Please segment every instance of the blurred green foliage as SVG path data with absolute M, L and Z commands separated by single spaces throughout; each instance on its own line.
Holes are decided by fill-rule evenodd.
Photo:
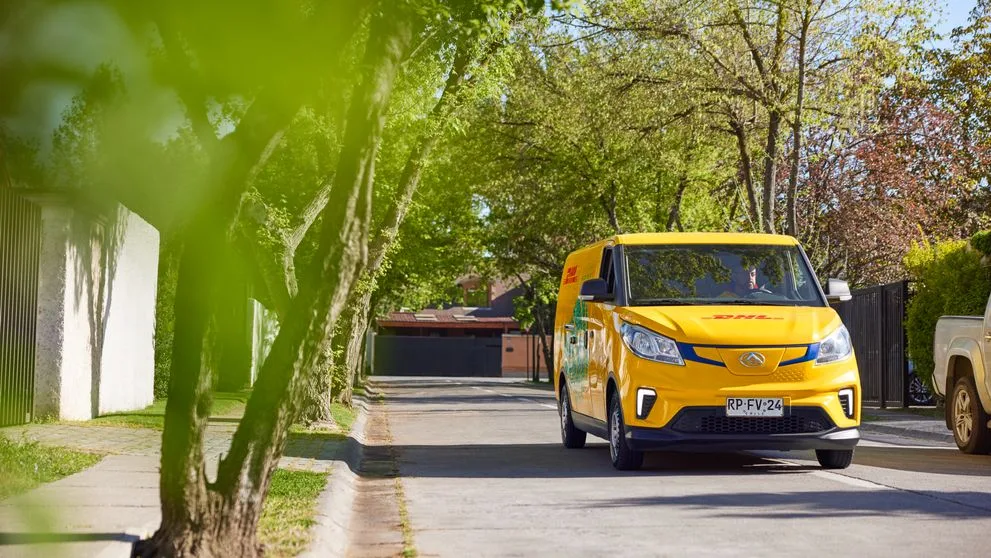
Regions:
M 985 231 L 980 231 L 976 233 L 971 237 L 970 242 L 971 246 L 986 256 L 991 256 L 991 230 L 987 230 Z
M 168 393 L 168 389 L 172 358 L 172 344 L 174 336 L 174 314 L 175 292 L 178 275 L 178 258 L 177 247 L 164 241 L 160 245 L 155 313 L 155 329 L 154 396 L 156 400 L 165 398 Z

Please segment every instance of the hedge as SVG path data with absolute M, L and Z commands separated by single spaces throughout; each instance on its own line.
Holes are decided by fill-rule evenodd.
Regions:
M 178 271 L 178 250 L 171 244 L 163 240 L 160 247 L 156 305 L 154 354 L 155 358 L 154 377 L 154 399 L 161 399 L 167 397 L 174 333 L 174 315 L 175 293 Z
M 985 231 L 975 235 L 971 240 L 944 241 L 933 244 L 926 242 L 914 245 L 905 258 L 904 263 L 913 280 L 911 297 L 908 304 L 906 320 L 909 358 L 913 361 L 916 373 L 927 385 L 931 385 L 934 368 L 933 343 L 936 324 L 940 316 L 948 315 L 983 315 L 991 288 L 991 276 L 987 257 L 991 250 L 991 231 Z

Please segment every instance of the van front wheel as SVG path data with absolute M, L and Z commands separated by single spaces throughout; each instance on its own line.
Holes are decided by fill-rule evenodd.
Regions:
M 613 466 L 619 470 L 637 470 L 643 465 L 643 452 L 633 450 L 628 446 L 625 435 L 625 425 L 618 392 L 614 391 L 610 398 L 608 418 L 610 455 Z
M 562 443 L 565 447 L 571 449 L 578 449 L 585 446 L 587 434 L 575 426 L 571 413 L 570 401 L 567 387 L 562 380 L 561 394 L 560 392 L 559 407 Z
M 815 453 L 818 461 L 824 469 L 845 469 L 852 463 L 852 459 L 854 454 L 854 449 L 848 450 L 816 450 Z

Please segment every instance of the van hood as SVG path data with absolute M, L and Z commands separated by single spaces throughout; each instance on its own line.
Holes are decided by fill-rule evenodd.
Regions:
M 737 305 L 701 305 L 697 306 L 651 306 L 624 307 L 617 313 L 622 319 L 645 327 L 682 343 L 736 346 L 779 346 L 817 343 L 829 335 L 842 323 L 836 312 L 830 307 L 766 306 Z

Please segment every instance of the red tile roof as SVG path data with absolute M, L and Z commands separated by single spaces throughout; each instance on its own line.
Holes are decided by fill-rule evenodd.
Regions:
M 515 328 L 519 327 L 518 321 L 510 317 L 477 317 L 463 313 L 462 308 L 454 309 L 438 310 L 430 309 L 419 312 L 390 312 L 386 317 L 377 319 L 378 326 L 405 328 L 413 327 L 436 328 L 494 329 Z

